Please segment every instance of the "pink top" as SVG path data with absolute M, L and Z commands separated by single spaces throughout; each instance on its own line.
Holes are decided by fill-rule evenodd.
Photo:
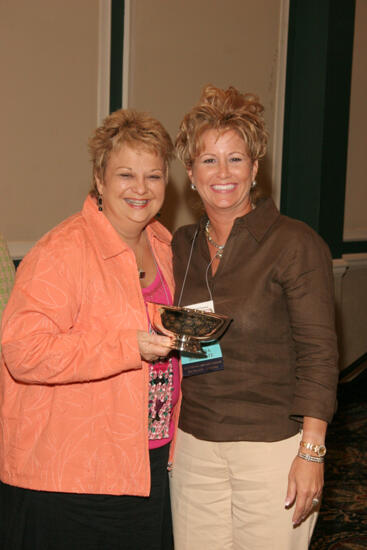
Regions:
M 175 426 L 172 417 L 172 410 L 179 398 L 179 365 L 177 357 L 173 353 L 167 361 L 160 361 L 149 365 L 149 402 L 148 419 L 149 449 L 157 448 L 169 443 L 173 438 Z M 168 286 L 165 281 L 162 273 L 157 273 L 156 278 L 148 287 L 142 288 L 142 291 L 145 302 L 154 302 L 168 305 L 172 305 L 172 297 Z

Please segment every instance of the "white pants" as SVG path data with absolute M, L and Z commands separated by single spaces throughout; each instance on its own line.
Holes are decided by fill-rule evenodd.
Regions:
M 292 522 L 294 507 L 288 510 L 284 508 L 290 466 L 298 451 L 300 434 L 282 441 L 269 443 L 259 442 L 222 442 L 218 443 L 199 440 L 179 429 L 177 441 L 174 466 L 171 475 L 171 493 L 175 546 L 175 550 L 307 550 L 318 514 L 313 512 L 300 526 L 293 527 Z

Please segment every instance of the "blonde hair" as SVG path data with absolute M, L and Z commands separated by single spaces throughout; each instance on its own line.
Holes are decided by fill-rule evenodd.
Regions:
M 112 152 L 119 150 L 124 145 L 144 149 L 150 152 L 154 152 L 163 159 L 167 179 L 168 175 L 168 167 L 174 153 L 174 149 L 172 141 L 168 133 L 160 122 L 149 115 L 149 114 L 128 109 L 121 109 L 114 112 L 105 118 L 102 125 L 96 129 L 88 142 L 89 150 L 93 167 L 93 182 L 89 193 L 94 196 L 98 196 L 95 178 L 103 179 L 108 161 Z
M 221 89 L 209 84 L 204 87 L 198 104 L 191 109 L 183 118 L 175 142 L 177 155 L 187 168 L 191 168 L 195 159 L 200 153 L 200 143 L 202 134 L 209 129 L 215 129 L 221 132 L 233 129 L 244 139 L 252 163 L 266 155 L 267 137 L 263 115 L 264 107 L 259 101 L 258 97 L 252 94 L 242 94 L 235 88 L 231 86 L 227 90 Z

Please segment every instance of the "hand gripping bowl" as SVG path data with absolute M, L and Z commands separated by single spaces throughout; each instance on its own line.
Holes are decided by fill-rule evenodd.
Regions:
M 212 340 L 218 338 L 224 331 L 227 327 L 231 319 L 224 315 L 187 308 L 174 306 L 169 306 L 150 302 L 148 305 L 148 310 L 153 328 L 162 334 L 173 337 L 172 348 L 192 354 L 201 357 L 206 357 L 200 342 Z

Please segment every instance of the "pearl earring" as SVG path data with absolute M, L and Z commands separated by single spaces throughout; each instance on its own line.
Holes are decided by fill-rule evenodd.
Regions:
M 196 189 L 196 187 L 194 183 L 191 183 L 191 188 L 194 192 Z

